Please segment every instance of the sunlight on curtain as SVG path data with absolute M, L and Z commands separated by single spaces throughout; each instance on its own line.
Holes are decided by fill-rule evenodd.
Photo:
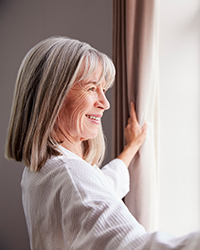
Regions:
M 160 100 L 161 111 L 160 117 L 161 125 L 160 142 L 161 146 L 160 161 L 160 210 L 159 229 L 178 236 L 186 234 L 192 231 L 200 230 L 200 0 L 161 0 L 160 5 Z
M 114 104 L 115 108 L 114 115 L 114 156 L 118 155 L 122 150 L 125 143 L 123 131 L 126 125 L 129 114 L 128 107 L 131 100 L 135 101 L 138 120 L 142 126 L 145 120 L 148 126 L 148 132 L 145 142 L 133 160 L 129 168 L 130 172 L 131 185 L 131 189 L 129 193 L 125 198 L 125 202 L 131 212 L 140 223 L 145 227 L 148 232 L 157 229 L 158 217 L 158 177 L 159 147 L 158 143 L 159 139 L 159 110 L 158 63 L 158 0 L 128 0 L 124 1 L 118 0 L 113 0 L 113 60 L 117 70 L 114 92 Z

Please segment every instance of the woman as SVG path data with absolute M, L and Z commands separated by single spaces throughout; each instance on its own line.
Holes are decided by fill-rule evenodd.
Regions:
M 172 249 L 170 241 L 162 243 L 159 238 L 161 233 L 147 234 L 144 229 L 134 218 L 121 200 L 127 193 L 129 189 L 129 179 L 127 167 L 137 151 L 144 142 L 147 128 L 146 124 L 142 127 L 138 124 L 133 102 L 130 106 L 130 117 L 125 132 L 127 143 L 123 151 L 118 157 L 102 168 L 98 168 L 101 164 L 104 156 L 105 146 L 101 123 L 102 113 L 110 107 L 105 95 L 106 90 L 112 85 L 115 75 L 115 71 L 112 61 L 106 56 L 85 43 L 63 37 L 53 37 L 43 41 L 31 49 L 25 57 L 20 67 L 17 78 L 7 138 L 6 156 L 25 163 L 26 167 L 23 174 L 21 183 L 23 203 L 30 241 L 31 249 L 43 250 L 66 249 L 102 249 Z M 187 243 L 191 248 L 190 241 L 199 236 L 195 234 L 186 239 Z

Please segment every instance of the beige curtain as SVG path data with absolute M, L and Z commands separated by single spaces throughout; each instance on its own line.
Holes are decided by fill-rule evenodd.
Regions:
M 117 70 L 114 92 L 114 125 L 114 156 L 117 156 L 122 150 L 125 142 L 124 135 L 124 131 L 129 115 L 129 104 L 132 99 L 135 102 L 137 115 L 139 121 L 142 126 L 146 119 L 148 127 L 147 136 L 145 142 L 131 163 L 129 168 L 131 183 L 131 190 L 125 198 L 125 202 L 131 212 L 140 223 L 149 231 L 157 230 L 158 216 L 158 177 L 159 147 L 158 143 L 159 127 L 159 118 L 158 120 L 159 108 L 158 77 L 158 0 L 113 0 L 113 60 Z

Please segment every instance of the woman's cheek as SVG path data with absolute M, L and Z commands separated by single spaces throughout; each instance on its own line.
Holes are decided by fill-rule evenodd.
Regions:
M 78 125 L 80 130 L 82 130 L 83 126 L 83 119 L 85 116 L 87 112 L 88 104 L 88 98 L 90 99 L 87 93 L 82 93 L 78 95 L 75 98 L 76 101 L 75 101 L 73 106 L 71 115 L 71 119 L 70 123 L 72 124 L 76 124 Z

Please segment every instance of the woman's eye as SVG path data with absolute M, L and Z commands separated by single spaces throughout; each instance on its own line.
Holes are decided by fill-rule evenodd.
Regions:
M 92 87 L 87 90 L 94 92 L 96 89 L 95 87 Z

